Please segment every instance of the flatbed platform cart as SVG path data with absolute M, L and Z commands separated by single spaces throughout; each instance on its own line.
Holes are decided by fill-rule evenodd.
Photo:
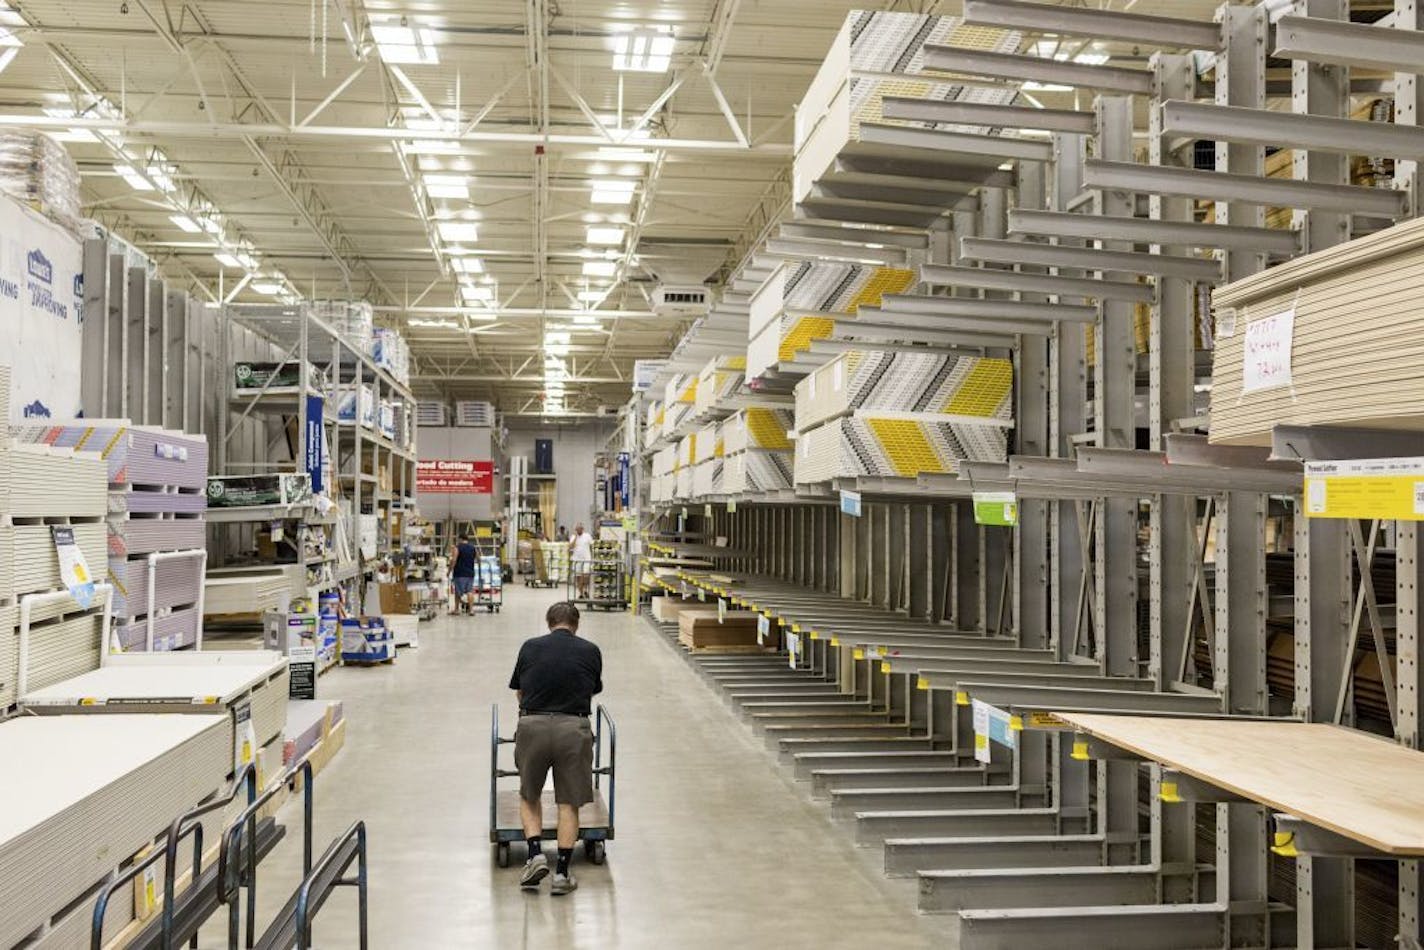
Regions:
M 604 864 L 606 856 L 606 842 L 615 838 L 616 726 L 604 706 L 598 705 L 595 712 L 594 757 L 594 801 L 581 809 L 579 834 L 587 860 L 596 865 Z M 490 839 L 498 866 L 507 867 L 511 864 L 510 845 L 525 840 L 520 814 L 519 789 L 499 789 L 499 779 L 519 777 L 517 770 L 500 768 L 499 751 L 502 745 L 512 745 L 515 739 L 501 737 L 499 705 L 493 704 L 491 716 L 490 801 Z M 546 788 L 542 798 L 543 837 L 552 841 L 557 836 L 557 810 L 552 790 Z M 604 765 L 605 749 L 608 761 Z

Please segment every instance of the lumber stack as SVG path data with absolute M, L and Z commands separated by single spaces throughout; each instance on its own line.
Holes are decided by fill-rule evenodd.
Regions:
M 1424 336 L 1419 333 L 1419 300 L 1424 297 L 1424 219 L 1415 219 L 1368 236 L 1299 258 L 1214 291 L 1215 333 L 1210 439 L 1216 444 L 1269 445 L 1272 427 L 1277 424 L 1350 426 L 1387 429 L 1424 429 Z M 1266 388 L 1256 388 L 1264 375 L 1273 381 Z
M 757 646 L 757 613 L 752 611 L 727 611 L 723 620 L 719 623 L 718 610 L 704 608 L 680 611 L 678 615 L 679 642 L 689 649 L 697 649 Z

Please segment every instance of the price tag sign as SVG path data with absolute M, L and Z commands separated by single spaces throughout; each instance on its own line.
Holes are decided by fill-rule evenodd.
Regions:
M 704 588 L 699 587 L 697 591 L 697 597 L 700 602 L 706 602 L 706 592 Z
M 717 602 L 718 618 L 719 624 L 724 624 L 727 610 L 727 601 L 723 598 L 718 598 Z
M 730 500 L 726 502 L 726 511 L 729 513 L 735 513 L 737 509 L 737 504 L 735 500 Z
M 713 507 L 710 503 L 704 504 L 704 517 L 711 518 L 713 514 Z
M 688 586 L 686 581 L 680 581 L 680 591 L 681 599 L 686 600 L 690 597 Z
M 842 513 L 854 517 L 861 517 L 862 511 L 862 501 L 860 492 L 842 490 L 840 493 L 840 509 Z
M 770 630 L 770 622 L 768 617 L 764 615 L 759 615 L 757 622 L 757 631 L 758 643 L 764 645 Z
M 1011 492 L 973 492 L 972 497 L 976 524 L 992 526 L 1012 527 L 1017 525 L 1019 512 L 1015 494 Z
M 72 527 L 55 525 L 52 529 L 52 536 L 56 549 L 62 581 L 81 608 L 87 609 L 93 601 L 95 594 L 95 585 L 82 551 L 77 544 Z
M 797 657 L 800 652 L 800 637 L 796 634 L 792 633 L 787 635 L 788 664 L 790 668 L 795 669 L 796 665 Z
M 1305 466 L 1304 491 L 1306 516 L 1312 518 L 1360 519 L 1408 521 L 1424 521 L 1424 457 L 1308 462 Z
M 1259 391 L 1288 387 L 1292 384 L 1292 348 L 1295 311 L 1292 309 L 1250 322 L 1245 329 L 1242 391 L 1247 394 Z

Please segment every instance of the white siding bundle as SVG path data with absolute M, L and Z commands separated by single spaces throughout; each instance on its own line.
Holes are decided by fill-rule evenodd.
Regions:
M 724 459 L 723 489 L 726 494 L 735 495 L 791 489 L 793 482 L 793 457 L 791 452 L 781 452 L 756 449 L 750 449 L 735 454 L 727 455 Z
M 1329 425 L 1424 430 L 1424 333 L 1420 333 L 1420 302 L 1424 297 L 1424 218 L 1417 218 L 1351 242 L 1304 256 L 1215 290 L 1212 298 L 1215 320 L 1210 440 L 1215 443 L 1269 445 L 1274 424 Z
M 160 833 L 178 815 L 194 806 L 220 787 L 230 770 L 232 750 L 220 717 L 180 715 L 120 715 L 88 716 L 27 716 L 0 723 L 0 760 L 6 763 L 5 807 L 0 810 L 0 946 L 11 947 L 54 918 Z
M 814 484 L 844 477 L 873 476 L 914 478 L 921 474 L 957 472 L 960 460 L 1003 462 L 1007 451 L 1007 422 L 999 426 L 983 424 L 984 420 L 973 417 L 944 417 L 945 421 L 928 421 L 891 415 L 864 415 L 858 414 L 833 420 L 799 434 L 795 454 L 795 484 Z

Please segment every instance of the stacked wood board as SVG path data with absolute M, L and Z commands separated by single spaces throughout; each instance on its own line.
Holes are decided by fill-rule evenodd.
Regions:
M 1420 300 L 1424 298 L 1424 222 L 1421 218 L 1303 257 L 1215 290 L 1212 300 L 1215 317 L 1210 439 L 1213 443 L 1270 445 L 1272 426 L 1277 424 L 1349 426 L 1386 429 L 1424 430 L 1424 334 L 1420 334 Z
M 714 408 L 722 400 L 736 393 L 743 383 L 746 366 L 746 356 L 719 356 L 709 361 L 699 374 L 696 393 L 695 408 L 697 413 L 704 413 Z
M 679 643 L 690 649 L 699 649 L 724 647 L 757 647 L 758 614 L 753 611 L 727 611 L 721 623 L 716 609 L 704 609 L 683 610 L 678 613 Z
M 833 333 L 836 316 L 851 317 L 863 306 L 879 306 L 884 295 L 901 293 L 916 284 L 917 274 L 909 269 L 851 263 L 789 260 L 781 263 L 750 298 L 746 376 L 754 378 L 810 349 L 812 340 L 828 338 Z
M 0 810 L 0 946 L 13 947 L 64 915 L 80 900 L 91 902 L 93 887 L 157 836 L 178 815 L 199 803 L 220 787 L 230 770 L 231 748 L 221 717 L 164 714 L 163 715 L 27 716 L 0 723 L 0 760 L 8 764 L 4 808 Z
M 854 350 L 843 353 L 799 382 L 795 388 L 796 402 L 795 427 L 800 433 L 827 421 L 858 412 L 922 413 L 928 421 L 938 414 L 1003 422 L 1011 419 L 1013 373 L 1012 362 L 1006 359 L 926 353 Z
M 654 619 L 663 623 L 672 623 L 677 622 L 679 615 L 684 611 L 706 606 L 700 602 L 684 600 L 679 597 L 665 596 L 656 596 L 651 599 L 651 608 Z
M 923 416 L 858 413 L 833 420 L 798 434 L 794 476 L 796 485 L 822 483 L 838 478 L 866 476 L 914 478 L 921 474 L 957 472 L 960 461 L 1004 462 L 1007 456 L 1007 423 L 988 424 L 980 417 L 940 416 L 929 422 Z

